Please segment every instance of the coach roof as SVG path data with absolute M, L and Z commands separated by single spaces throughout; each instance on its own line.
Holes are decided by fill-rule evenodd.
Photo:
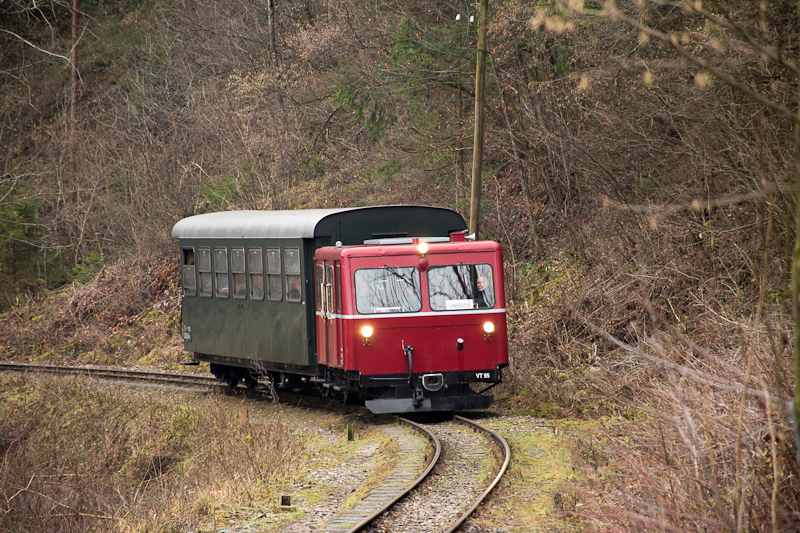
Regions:
M 442 235 L 446 236 L 449 231 L 457 231 L 465 229 L 464 219 L 454 211 L 443 208 L 399 205 L 352 208 L 267 211 L 252 210 L 217 212 L 191 216 L 176 223 L 172 231 L 172 237 L 180 239 L 205 238 L 219 239 L 294 238 L 308 239 L 327 236 L 347 244 L 359 244 L 367 239 L 382 235 L 407 235 L 423 237 Z

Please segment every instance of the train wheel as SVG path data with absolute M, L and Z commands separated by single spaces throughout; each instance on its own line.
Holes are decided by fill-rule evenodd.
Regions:
M 227 376 L 224 380 L 225 384 L 229 387 L 234 388 L 238 385 L 239 379 L 238 377 L 232 376 Z

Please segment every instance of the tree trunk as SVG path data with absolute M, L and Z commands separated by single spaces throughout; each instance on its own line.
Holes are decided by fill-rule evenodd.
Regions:
M 279 80 L 279 68 L 280 64 L 279 57 L 277 50 L 274 14 L 274 0 L 267 0 L 269 36 L 269 38 L 271 61 L 274 71 L 275 78 Z M 275 89 L 277 102 L 280 110 L 283 114 L 285 110 L 284 102 L 279 84 L 276 84 Z
M 793 418 L 798 459 L 800 464 L 800 435 L 797 424 L 800 419 L 800 124 L 795 124 L 795 133 L 794 165 L 795 183 L 795 238 L 794 251 L 792 259 L 792 288 L 794 328 L 794 374 L 795 382 L 794 387 Z M 797 113 L 800 114 L 800 108 Z
M 71 70 L 70 104 L 69 137 L 69 154 L 70 176 L 73 183 L 76 181 L 76 142 L 75 138 L 76 122 L 77 92 L 78 73 L 77 66 L 78 15 L 79 0 L 73 0 L 72 35 L 71 52 L 70 56 Z
M 800 464 L 800 433 L 798 433 L 798 420 L 800 420 L 800 122 L 796 122 L 795 128 L 794 165 L 795 191 L 795 240 L 791 271 L 792 277 L 792 289 L 794 330 L 794 397 L 792 415 L 798 460 Z M 800 117 L 800 83 L 798 83 L 798 107 L 797 112 Z M 797 11 L 797 18 L 800 23 L 800 0 L 798 0 Z
M 78 186 L 78 182 L 76 158 L 76 127 L 78 80 L 77 57 L 78 33 L 78 18 L 79 0 L 73 0 L 72 19 L 72 42 L 70 58 L 71 68 L 69 136 L 68 144 L 69 158 L 69 182 L 68 189 L 73 190 L 69 195 L 75 207 L 80 201 L 80 189 Z M 74 260 L 76 264 L 79 262 L 80 252 L 80 240 L 75 244 L 74 253 Z

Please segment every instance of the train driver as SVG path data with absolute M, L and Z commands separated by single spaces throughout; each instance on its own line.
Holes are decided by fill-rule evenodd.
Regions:
M 489 286 L 487 278 L 481 275 L 477 278 L 476 283 L 477 291 L 475 292 L 473 300 L 477 308 L 487 308 L 493 306 L 491 294 L 489 290 Z

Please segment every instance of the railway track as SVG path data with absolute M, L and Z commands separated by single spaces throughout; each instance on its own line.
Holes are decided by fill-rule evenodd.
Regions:
M 82 375 L 98 379 L 111 379 L 167 385 L 208 388 L 224 387 L 215 377 L 184 373 L 138 370 L 121 367 L 105 366 L 77 366 L 33 364 L 0 362 L 0 371 L 31 372 L 70 375 Z
M 408 431 L 392 429 L 393 434 L 401 438 L 401 467 L 357 505 L 318 531 L 322 533 L 353 533 L 364 530 L 373 533 L 400 531 L 451 533 L 459 530 L 502 478 L 510 459 L 510 449 L 507 443 L 499 434 L 467 418 L 456 416 L 452 421 L 436 423 L 420 424 L 401 418 L 402 423 L 410 426 L 430 441 L 434 450 L 422 474 L 414 477 L 411 456 L 418 452 L 420 443 L 409 443 Z
M 360 531 L 379 533 L 402 530 L 420 533 L 454 533 L 467 521 L 501 479 L 510 461 L 510 447 L 500 435 L 472 420 L 456 415 L 452 420 L 434 423 L 419 423 L 400 417 L 396 423 L 377 426 L 380 430 L 398 442 L 399 457 L 395 469 L 379 486 L 368 493 L 365 498 L 316 531 L 322 533 L 354 533 Z M 85 376 L 96 378 L 195 388 L 231 390 L 213 377 L 186 373 L 137 370 L 119 367 L 44 365 L 0 362 L 0 371 L 29 372 Z

